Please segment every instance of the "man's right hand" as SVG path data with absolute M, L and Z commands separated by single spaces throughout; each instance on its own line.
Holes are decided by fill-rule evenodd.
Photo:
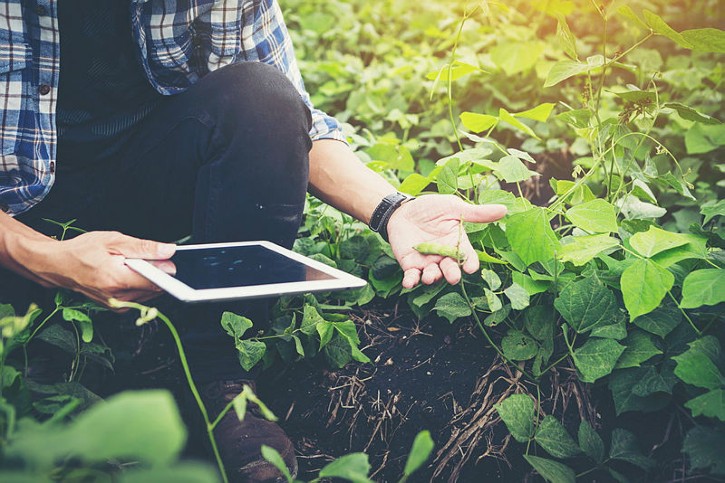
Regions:
M 158 295 L 161 290 L 149 281 L 125 265 L 125 258 L 138 258 L 150 260 L 167 260 L 173 255 L 176 249 L 175 245 L 140 239 L 114 232 L 89 232 L 66 241 L 58 241 L 43 237 L 26 238 L 22 243 L 16 243 L 12 255 L 13 262 L 8 267 L 47 287 L 61 287 L 76 291 L 104 305 L 108 305 L 108 299 L 113 298 L 126 301 L 146 301 Z

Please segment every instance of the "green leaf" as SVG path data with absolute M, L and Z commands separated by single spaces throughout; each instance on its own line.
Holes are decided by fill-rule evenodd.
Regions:
M 557 26 L 557 37 L 563 49 L 567 55 L 573 59 L 577 59 L 576 37 L 572 33 L 564 15 L 557 16 L 558 23 Z
M 575 483 L 576 478 L 575 473 L 571 468 L 561 463 L 551 460 L 531 455 L 524 455 L 524 457 L 529 464 L 549 483 Z
M 321 324 L 323 325 L 327 324 L 325 320 L 314 306 L 310 304 L 305 304 L 303 310 L 303 318 L 300 327 L 300 331 L 306 335 L 310 336 L 317 332 L 319 332 L 317 326 Z
M 562 245 L 560 251 L 561 256 L 560 260 L 564 262 L 571 262 L 576 266 L 580 266 L 584 265 L 602 253 L 611 249 L 619 246 L 619 241 L 607 234 L 592 235 L 578 236 L 568 238 L 569 243 L 564 244 L 562 239 Z
M 447 64 L 437 71 L 427 74 L 426 79 L 431 80 L 446 82 L 449 80 L 454 81 L 459 79 L 474 72 L 482 72 L 479 67 L 460 61 L 454 61 L 453 65 Z
M 667 268 L 684 260 L 693 259 L 706 259 L 708 254 L 707 247 L 707 239 L 701 236 L 690 234 L 683 234 L 684 237 L 689 240 L 687 244 L 663 251 L 653 256 L 652 260 L 662 267 Z
M 720 351 L 719 343 L 714 336 L 707 336 L 689 344 L 689 349 L 683 353 L 672 358 L 677 364 L 674 372 L 681 380 L 688 384 L 698 387 L 708 389 L 719 389 L 725 385 L 725 380 L 713 360 Z M 711 350 L 710 347 L 714 347 L 716 351 Z
M 431 437 L 430 432 L 426 430 L 427 431 L 422 431 L 417 434 L 405 465 L 404 472 L 404 476 L 410 476 L 421 467 L 429 458 L 434 448 L 434 443 Z
M 5 453 L 6 457 L 22 457 L 29 465 L 51 469 L 54 462 L 73 457 L 88 463 L 105 463 L 107 459 L 137 460 L 156 466 L 168 465 L 178 457 L 186 441 L 186 431 L 173 398 L 168 391 L 153 390 L 149 391 L 127 391 L 108 398 L 105 402 L 99 403 L 82 413 L 67 426 L 37 426 L 16 432 Z
M 576 61 L 566 60 L 560 61 L 554 64 L 548 74 L 544 87 L 551 87 L 558 84 L 563 81 L 580 74 L 586 73 L 604 65 L 605 61 L 604 56 L 599 55 L 588 58 L 586 63 Z
M 725 432 L 720 428 L 700 426 L 694 426 L 687 434 L 684 440 L 683 447 L 683 451 L 689 458 L 692 468 L 697 469 L 708 469 L 714 474 L 721 475 L 725 475 L 725 460 L 722 456 L 722 449 L 725 448 Z
M 261 445 L 261 453 L 265 460 L 275 466 L 285 478 L 288 483 L 292 483 L 294 481 L 292 476 L 283 459 L 279 452 L 275 449 L 271 447 L 266 445 Z
M 525 181 L 538 174 L 537 173 L 528 169 L 517 156 L 510 155 L 502 158 L 498 162 L 494 171 L 494 174 L 508 183 L 515 183 Z
M 489 287 L 490 289 L 494 290 L 498 290 L 501 286 L 501 281 L 499 276 L 494 271 L 487 269 L 481 269 L 481 275 L 483 279 Z
M 499 117 L 500 121 L 506 122 L 513 127 L 533 138 L 540 139 L 531 128 L 517 119 L 510 113 L 504 108 L 499 108 Z
M 221 324 L 227 334 L 237 339 L 241 338 L 249 328 L 253 327 L 253 322 L 249 319 L 231 312 L 223 312 L 221 320 Z
M 701 205 L 700 213 L 705 216 L 704 217 L 703 225 L 705 225 L 711 220 L 716 217 L 721 216 L 725 216 L 725 198 L 720 200 L 713 200 Z
M 459 163 L 457 159 L 453 159 L 445 164 L 438 175 L 436 182 L 439 193 L 444 194 L 452 194 L 456 192 L 458 188 L 458 175 Z
M 503 305 L 498 295 L 489 289 L 484 289 L 484 292 L 489 310 L 492 312 L 496 312 L 502 309 Z
M 423 176 L 418 173 L 412 173 L 406 177 L 401 184 L 398 189 L 401 192 L 413 196 L 417 196 L 432 182 L 430 178 Z
M 695 123 L 687 132 L 685 136 L 685 141 L 686 149 L 688 154 L 701 154 L 708 153 L 717 149 L 725 144 L 725 125 L 704 125 L 701 123 Z
M 239 361 L 243 369 L 247 371 L 251 370 L 263 357 L 266 351 L 266 346 L 262 341 L 244 340 L 239 340 L 235 343 L 237 348 Z
M 597 199 L 575 206 L 569 209 L 566 214 L 567 218 L 577 227 L 585 231 L 593 233 L 608 233 L 612 232 L 616 233 L 618 229 L 616 211 L 613 205 L 601 199 Z
M 573 282 L 566 286 L 555 301 L 554 306 L 572 328 L 579 333 L 583 333 L 600 326 L 608 326 L 620 318 L 617 301 L 612 291 L 608 288 L 595 276 L 592 276 Z
M 673 388 L 677 383 L 677 379 L 669 368 L 671 364 L 667 364 L 662 366 L 662 372 L 658 372 L 654 366 L 647 366 L 636 382 L 631 388 L 631 392 L 635 395 L 644 398 L 659 392 L 662 393 L 671 394 Z
M 512 248 L 526 265 L 530 265 L 535 262 L 541 262 L 553 259 L 559 248 L 559 242 L 549 223 L 546 212 L 541 208 L 537 207 L 527 211 L 510 216 L 506 222 L 506 236 Z
M 630 6 L 626 5 L 618 8 L 617 13 L 632 21 L 636 25 L 642 29 L 648 30 L 651 28 L 647 24 L 642 21 L 634 12 Z
M 685 403 L 685 407 L 691 410 L 693 417 L 706 416 L 704 417 L 716 418 L 725 423 L 725 389 L 718 389 L 716 390 L 712 390 Z
M 630 245 L 641 255 L 645 257 L 651 257 L 661 252 L 690 243 L 692 241 L 689 236 L 683 234 L 673 233 L 651 226 L 648 231 L 634 234 L 629 240 Z
M 560 422 L 553 416 L 547 414 L 541 422 L 535 434 L 535 441 L 546 451 L 553 457 L 562 459 L 575 456 L 581 453 L 580 448 Z
M 434 309 L 438 315 L 447 319 L 451 323 L 458 319 L 470 316 L 472 312 L 468 303 L 458 292 L 452 292 L 441 297 L 436 303 Z
M 646 470 L 653 467 L 655 463 L 649 458 L 644 456 L 638 447 L 636 437 L 630 432 L 619 428 L 615 428 L 612 433 L 612 438 L 609 458 L 627 462 Z
M 597 326 L 593 328 L 590 334 L 591 337 L 595 337 L 619 340 L 626 338 L 627 334 L 627 326 L 623 316 L 618 316 L 612 324 Z
M 678 113 L 680 117 L 686 120 L 712 125 L 721 123 L 718 119 L 700 112 L 693 108 L 677 102 L 664 103 L 663 107 L 673 109 Z
M 460 114 L 461 122 L 465 128 L 475 133 L 479 133 L 489 130 L 497 125 L 499 121 L 497 117 L 489 115 L 470 112 L 464 112 Z
M 320 338 L 320 342 L 319 349 L 321 349 L 327 345 L 330 341 L 334 333 L 334 325 L 329 322 L 325 321 L 316 325 L 316 329 L 318 334 Z
M 697 308 L 706 305 L 716 305 L 725 301 L 725 269 L 705 269 L 691 272 L 685 279 L 683 284 L 682 291 L 683 298 L 680 307 L 687 309 Z
M 652 12 L 647 10 L 642 11 L 646 23 L 654 32 L 664 36 L 672 40 L 682 47 L 689 49 L 693 49 L 693 45 L 686 40 L 681 34 L 677 32 L 670 26 L 659 16 Z
M 522 112 L 514 113 L 514 117 L 525 118 L 541 122 L 546 122 L 549 118 L 556 104 L 552 103 L 543 103 L 531 109 Z
M 654 343 L 651 335 L 641 331 L 632 331 L 624 342 L 626 348 L 616 365 L 617 370 L 631 367 L 638 367 L 644 362 L 655 356 L 664 353 Z
M 523 287 L 527 292 L 531 296 L 541 293 L 546 292 L 552 284 L 547 281 L 538 281 L 527 275 L 514 271 L 512 274 L 512 279 L 514 283 Z
M 581 381 L 591 383 L 601 378 L 610 374 L 613 370 L 619 358 L 626 348 L 612 339 L 601 339 L 591 338 L 582 346 L 574 351 L 573 356 L 574 363 L 581 374 Z
M 667 293 L 672 287 L 674 283 L 674 277 L 672 273 L 649 260 L 637 260 L 622 273 L 620 282 L 625 306 L 629 312 L 631 320 L 648 313 L 659 307 Z
M 725 31 L 713 28 L 701 28 L 682 31 L 681 35 L 684 40 L 691 45 L 693 50 L 704 52 L 719 53 L 725 53 Z
M 530 305 L 530 298 L 528 293 L 525 288 L 519 285 L 514 282 L 513 284 L 504 290 L 504 293 L 508 298 L 510 300 L 512 309 L 517 310 L 523 310 Z
M 522 394 L 514 394 L 497 404 L 495 407 L 507 428 L 517 442 L 524 443 L 533 437 L 534 433 L 534 423 L 535 413 L 534 402 L 528 395 Z
M 328 464 L 320 470 L 319 478 L 339 478 L 347 480 L 354 483 L 374 483 L 368 477 L 370 470 L 370 466 L 367 455 L 363 453 L 353 453 L 342 457 Z
M 510 359 L 516 361 L 523 361 L 531 359 L 539 352 L 538 344 L 531 338 L 525 335 L 521 332 L 517 330 L 511 329 L 501 341 L 501 348 L 505 356 Z
M 336 331 L 348 342 L 351 352 L 352 358 L 356 361 L 366 363 L 371 361 L 365 354 L 360 351 L 359 346 L 360 342 L 355 324 L 351 319 L 343 322 L 334 322 L 333 324 Z
M 578 438 L 579 446 L 585 454 L 599 464 L 603 462 L 605 457 L 605 450 L 604 443 L 601 438 L 588 422 L 582 420 L 579 427 L 578 434 Z
M 642 379 L 641 379 L 647 370 L 646 368 L 631 368 L 633 369 L 616 370 L 610 377 L 608 383 L 614 402 L 616 414 L 619 415 L 626 412 L 633 411 L 649 412 L 659 409 L 654 402 L 653 398 L 639 396 L 633 389 Z
M 495 46 L 491 51 L 491 60 L 509 76 L 530 70 L 538 61 L 544 49 L 543 43 L 538 41 L 530 41 L 528 42 L 502 42 Z
M 671 305 L 667 305 L 658 308 L 654 311 L 636 318 L 633 323 L 641 329 L 659 336 L 663 338 L 678 326 L 682 318 L 681 312 L 675 307 Z

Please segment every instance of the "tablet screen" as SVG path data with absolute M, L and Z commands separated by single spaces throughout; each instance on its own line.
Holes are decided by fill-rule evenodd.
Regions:
M 333 276 L 259 245 L 247 245 L 185 250 L 179 250 L 171 259 L 176 268 L 176 274 L 172 276 L 195 290 L 250 286 L 321 280 L 333 280 Z

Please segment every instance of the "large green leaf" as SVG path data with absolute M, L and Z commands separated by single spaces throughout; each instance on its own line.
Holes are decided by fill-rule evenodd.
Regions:
M 682 38 L 691 45 L 693 50 L 705 52 L 720 53 L 725 53 L 725 31 L 713 28 L 703 28 L 697 29 L 686 30 L 681 32 Z
M 500 159 L 494 172 L 498 177 L 508 183 L 515 183 L 525 181 L 538 174 L 537 173 L 528 169 L 518 157 L 510 155 Z
M 652 336 L 642 331 L 636 330 L 631 332 L 624 342 L 626 348 L 617 363 L 616 368 L 620 369 L 639 366 L 644 362 L 663 352 L 654 343 Z
M 596 327 L 609 325 L 621 318 L 614 293 L 594 276 L 591 276 L 571 283 L 563 289 L 554 303 L 556 309 L 573 329 L 580 333 L 586 332 Z
M 65 427 L 51 426 L 39 426 L 19 432 L 7 447 L 6 456 L 19 457 L 40 467 L 51 468 L 54 462 L 69 458 L 76 458 L 87 463 L 102 463 L 109 459 L 138 460 L 153 465 L 167 465 L 177 458 L 183 448 L 186 438 L 186 432 L 172 395 L 166 391 L 153 390 L 140 392 L 128 391 L 108 398 L 106 402 L 97 404 L 77 417 L 74 421 Z
M 588 58 L 586 63 L 576 61 L 566 60 L 560 61 L 553 65 L 547 76 L 544 87 L 551 87 L 565 80 L 580 74 L 586 73 L 604 65 L 605 61 L 604 57 L 600 55 L 596 55 Z
M 640 316 L 651 312 L 660 306 L 664 298 L 674 283 L 674 275 L 650 260 L 645 259 L 636 261 L 623 272 L 620 283 L 625 306 L 629 312 L 631 321 Z
M 570 262 L 577 266 L 581 266 L 587 263 L 602 253 L 615 247 L 619 247 L 619 241 L 607 234 L 600 234 L 596 235 L 590 235 L 571 237 L 567 238 L 568 244 L 563 241 L 560 251 L 561 261 L 566 262 Z
M 504 42 L 500 43 L 491 50 L 491 60 L 509 76 L 524 72 L 532 68 L 538 61 L 545 47 L 543 43 L 539 41 L 530 41 L 526 42 Z
M 516 441 L 524 443 L 533 437 L 534 433 L 534 424 L 535 412 L 534 401 L 530 396 L 523 394 L 514 394 L 499 403 L 495 406 L 501 418 Z
M 549 483 L 575 483 L 576 477 L 575 472 L 567 466 L 559 462 L 531 455 L 524 455 L 524 457 L 528 463 L 532 465 L 541 476 Z
M 686 435 L 683 445 L 683 453 L 687 454 L 693 468 L 698 469 L 709 469 L 714 474 L 721 475 L 725 475 L 725 458 L 722 457 L 722 451 L 725 446 L 725 431 L 721 428 L 699 426 L 695 426 Z
M 703 338 L 696 340 L 689 344 L 689 349 L 683 353 L 672 358 L 677 364 L 674 373 L 683 381 L 694 386 L 709 389 L 718 389 L 725 386 L 725 380 L 715 363 L 720 351 L 720 347 L 717 339 L 713 336 L 707 336 Z
M 603 440 L 601 438 L 588 422 L 582 420 L 579 427 L 578 434 L 578 444 L 585 454 L 598 463 L 604 462 L 605 454 L 605 449 Z
M 654 32 L 664 36 L 672 40 L 682 47 L 689 49 L 693 49 L 693 45 L 684 38 L 681 34 L 676 31 L 659 16 L 651 11 L 643 10 L 644 19 L 647 24 Z
M 684 280 L 682 291 L 683 299 L 680 306 L 687 309 L 697 308 L 704 305 L 716 305 L 725 301 L 725 269 L 705 269 L 691 272 Z
M 594 382 L 599 379 L 610 374 L 614 368 L 619 358 L 626 348 L 612 339 L 604 339 L 590 338 L 583 346 L 575 350 L 573 354 L 574 363 L 581 375 L 582 382 Z
M 470 316 L 472 312 L 469 304 L 458 292 L 452 292 L 441 297 L 436 303 L 434 309 L 438 315 L 447 319 L 451 323 L 458 319 Z
M 429 431 L 422 431 L 417 434 L 404 468 L 404 475 L 409 476 L 421 467 L 429 458 L 434 448 L 434 444 Z
M 353 453 L 344 456 L 328 464 L 320 470 L 319 478 L 339 478 L 344 479 L 353 483 L 373 483 L 368 476 L 371 468 L 366 454 L 362 453 Z
M 460 114 L 461 122 L 465 128 L 475 133 L 480 133 L 484 131 L 487 131 L 497 125 L 499 121 L 498 117 L 489 115 L 470 112 L 464 112 Z
M 118 480 L 112 480 L 121 483 L 156 483 L 163 482 L 186 483 L 218 483 L 219 479 L 218 472 L 212 467 L 208 465 L 196 462 L 185 462 L 176 464 L 171 467 L 143 468 L 127 470 L 118 475 Z
M 500 107 L 499 112 L 499 119 L 502 121 L 507 123 L 518 130 L 536 139 L 540 139 L 531 128 L 516 118 L 513 114 L 509 113 L 506 109 Z
M 682 319 L 682 314 L 674 305 L 664 305 L 647 314 L 638 317 L 634 320 L 634 324 L 638 327 L 646 331 L 664 338 L 666 336 L 679 325 Z
M 241 365 L 244 370 L 249 371 L 263 358 L 266 351 L 266 346 L 264 342 L 251 340 L 239 340 L 236 342 L 236 346 L 238 353 L 238 358 Z
M 552 103 L 543 103 L 531 109 L 525 111 L 514 113 L 515 117 L 531 119 L 540 122 L 546 122 L 549 118 L 556 104 Z
M 602 199 L 596 199 L 573 207 L 568 210 L 566 214 L 567 218 L 577 227 L 585 231 L 595 233 L 604 233 L 617 232 L 618 229 L 616 211 L 613 205 Z
M 551 415 L 547 415 L 541 422 L 535 434 L 535 441 L 546 451 L 552 456 L 559 458 L 569 458 L 581 453 L 580 448 L 561 423 Z
M 690 243 L 691 239 L 687 235 L 669 232 L 658 228 L 652 225 L 648 231 L 634 234 L 629 240 L 630 245 L 641 255 L 645 257 L 651 257 L 661 252 Z
M 612 433 L 611 447 L 609 454 L 610 458 L 631 463 L 643 469 L 648 469 L 654 466 L 653 460 L 644 456 L 638 446 L 636 437 L 630 432 L 620 428 L 615 428 Z
M 535 262 L 541 262 L 553 259 L 559 247 L 559 242 L 549 223 L 546 212 L 541 208 L 533 208 L 531 210 L 513 215 L 506 221 L 506 236 L 513 249 L 527 266 Z
M 691 410 L 694 417 L 702 416 L 719 419 L 721 421 L 725 422 L 725 389 L 718 389 L 716 390 L 712 390 L 685 403 L 685 407 Z
M 531 359 L 538 353 L 539 349 L 538 344 L 531 338 L 519 331 L 512 328 L 502 340 L 501 344 L 501 348 L 505 356 L 512 360 L 519 361 L 523 361 Z

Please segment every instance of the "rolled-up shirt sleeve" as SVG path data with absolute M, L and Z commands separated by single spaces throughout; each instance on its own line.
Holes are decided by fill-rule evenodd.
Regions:
M 247 60 L 257 60 L 271 65 L 283 71 L 299 92 L 305 103 L 310 109 L 312 117 L 312 127 L 310 131 L 311 140 L 330 139 L 346 142 L 340 123 L 333 117 L 314 107 L 305 86 L 296 58 L 292 42 L 285 24 L 280 7 L 276 0 L 260 0 L 254 2 L 253 13 L 245 10 L 245 14 L 250 13 L 254 16 L 252 22 L 244 22 L 242 30 L 242 49 Z

